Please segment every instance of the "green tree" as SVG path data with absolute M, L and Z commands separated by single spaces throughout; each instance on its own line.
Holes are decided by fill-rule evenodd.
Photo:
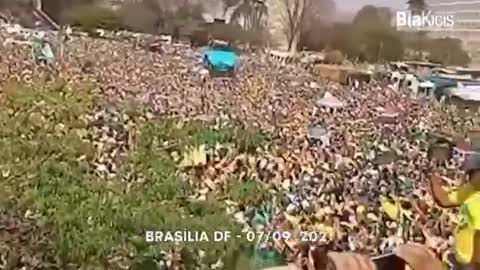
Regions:
M 249 31 L 257 31 L 263 29 L 264 27 L 265 18 L 268 14 L 268 10 L 266 5 L 264 1 L 258 0 L 239 0 L 235 1 L 229 0 L 224 0 L 225 14 L 229 9 L 233 9 L 230 20 L 232 22 L 244 22 L 239 24 L 246 30 Z
M 426 11 L 427 6 L 424 0 L 408 0 L 407 4 L 409 8 L 410 11 L 415 14 L 421 14 L 425 9 Z
M 122 19 L 122 23 L 128 30 L 138 32 L 155 33 L 157 30 L 155 26 L 158 19 L 158 14 L 153 10 L 148 7 L 142 3 L 134 2 L 126 2 L 121 6 L 120 12 Z
M 155 20 L 154 27 L 156 30 L 156 32 L 160 31 L 164 31 L 168 26 L 167 25 L 168 21 L 171 21 L 173 17 L 173 6 L 172 1 L 147 0 L 143 0 L 142 2 L 145 6 L 156 14 L 156 18 Z
M 358 43 L 363 56 L 367 61 L 372 62 L 396 60 L 403 57 L 404 49 L 400 34 L 391 26 L 392 13 L 390 9 L 381 7 L 380 8 L 368 5 L 362 8 L 356 15 L 353 22 L 356 32 L 358 32 L 360 36 L 357 42 Z
M 189 27 L 198 25 L 202 20 L 203 4 L 191 4 L 186 0 L 174 2 L 172 1 L 144 0 L 139 2 L 127 1 L 122 4 L 121 13 L 123 22 L 126 28 L 135 31 L 153 33 L 158 33 L 158 32 L 175 34 L 175 32 L 186 31 Z
M 310 0 L 281 0 L 283 7 L 284 12 L 283 17 L 285 20 L 286 24 L 284 29 L 284 33 L 287 39 L 289 51 L 297 49 L 300 39 L 300 35 L 302 30 L 304 26 L 304 19 L 306 14 L 306 10 L 309 8 L 312 1 Z
M 314 26 L 310 27 L 306 27 L 306 28 L 302 30 L 300 37 L 299 48 L 305 49 L 313 51 L 322 51 L 332 40 L 334 36 L 334 30 L 332 26 L 321 22 L 317 22 Z
M 393 13 L 391 9 L 387 7 L 380 7 L 376 9 L 378 10 L 377 11 L 378 15 L 382 21 L 383 21 L 390 26 L 393 18 Z
M 404 45 L 400 33 L 395 30 L 391 25 L 392 13 L 388 8 L 378 8 L 374 6 L 368 5 L 359 10 L 354 19 L 352 24 L 334 24 L 332 32 L 333 32 L 330 46 L 341 51 L 349 58 L 353 60 L 356 59 L 363 61 L 375 62 L 397 60 L 402 58 L 404 53 Z
M 315 0 L 311 1 L 308 1 L 308 5 L 305 11 L 304 19 L 302 27 L 302 32 L 306 32 L 311 31 L 315 32 L 316 28 L 321 25 L 332 21 L 336 12 L 336 5 L 334 0 Z M 317 34 L 321 34 L 321 32 L 316 31 Z
M 226 16 L 228 11 L 238 6 L 242 0 L 222 0 L 224 12 L 224 17 Z
M 80 6 L 85 6 L 94 4 L 95 0 L 71 0 L 67 1 L 59 0 L 37 0 L 39 3 L 43 11 L 53 20 L 58 24 L 62 24 L 68 21 L 68 14 L 70 14 L 72 10 L 77 8 Z
M 78 26 L 84 31 L 92 33 L 98 28 L 110 30 L 118 30 L 122 26 L 120 14 L 110 8 L 106 7 L 101 7 L 93 4 L 91 5 L 85 5 L 77 7 L 70 11 L 70 13 L 68 17 L 68 21 L 73 25 Z
M 375 29 L 370 29 L 366 31 L 364 36 L 365 40 L 365 55 L 368 61 L 371 62 L 392 61 L 402 59 L 404 52 L 404 47 L 400 36 L 397 32 L 390 29 L 382 29 L 379 28 Z
M 353 24 L 359 27 L 365 27 L 369 28 L 378 27 L 384 27 L 387 23 L 382 17 L 379 13 L 378 9 L 374 6 L 370 5 L 368 5 L 361 8 L 354 17 Z
M 430 46 L 428 46 L 430 55 L 429 57 L 431 61 L 440 63 L 444 65 L 461 66 L 467 66 L 471 61 L 471 60 L 468 54 L 462 47 L 462 41 L 458 39 L 446 38 L 442 38 L 440 39 L 433 39 L 428 42 Z
M 344 53 L 347 58 L 352 59 L 359 59 L 364 60 L 365 57 L 363 45 L 358 42 L 361 40 L 361 35 L 353 24 L 345 23 L 337 23 L 332 26 L 332 34 L 331 39 L 329 43 L 329 47 L 339 50 Z

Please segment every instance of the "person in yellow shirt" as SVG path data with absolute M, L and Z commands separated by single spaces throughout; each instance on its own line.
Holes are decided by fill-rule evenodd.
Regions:
M 442 179 L 439 175 L 435 174 L 430 178 L 430 186 L 432 195 L 437 204 L 441 207 L 446 208 L 460 207 L 459 216 L 459 223 L 456 230 L 455 237 L 455 255 L 452 264 L 452 269 L 459 270 L 480 270 L 480 156 L 475 156 L 468 159 L 464 166 L 468 176 L 468 181 L 458 188 L 454 190 L 448 191 L 442 187 Z

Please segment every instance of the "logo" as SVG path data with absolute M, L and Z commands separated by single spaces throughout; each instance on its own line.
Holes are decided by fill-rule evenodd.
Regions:
M 430 11 L 424 11 L 420 14 L 414 14 L 410 11 L 396 11 L 396 24 L 397 30 L 404 31 L 439 31 L 454 27 L 454 16 L 445 14 L 437 15 L 434 14 Z

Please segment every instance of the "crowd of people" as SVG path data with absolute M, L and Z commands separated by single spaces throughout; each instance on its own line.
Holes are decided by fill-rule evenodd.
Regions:
M 440 209 L 428 191 L 428 175 L 435 173 L 448 177 L 447 183 L 453 187 L 461 184 L 465 177 L 457 161 L 452 158 L 440 163 L 428 154 L 431 146 L 430 134 L 446 134 L 465 140 L 468 132 L 480 127 L 478 112 L 473 110 L 460 116 L 458 108 L 412 97 L 408 93 L 390 88 L 378 82 L 348 88 L 335 82 L 326 81 L 294 65 L 277 65 L 259 53 L 242 54 L 242 64 L 233 80 L 205 80 L 200 58 L 194 48 L 180 44 L 165 45 L 161 54 L 136 47 L 131 42 L 72 36 L 63 46 L 63 57 L 57 58 L 53 66 L 56 76 L 75 82 L 93 80 L 99 84 L 104 94 L 113 100 L 137 100 L 149 107 L 153 114 L 194 119 L 209 122 L 224 122 L 237 126 L 257 128 L 273 134 L 273 151 L 261 157 L 257 167 L 259 180 L 272 183 L 287 194 L 280 206 L 290 222 L 295 222 L 295 218 L 306 215 L 317 219 L 312 224 L 304 223 L 304 230 L 321 229 L 332 233 L 336 250 L 349 250 L 375 255 L 386 253 L 398 244 L 410 241 L 424 243 L 442 256 L 452 249 L 454 228 L 458 222 L 455 209 Z M 0 85 L 12 79 L 30 81 L 48 69 L 34 65 L 29 46 L 10 44 L 0 47 Z M 329 146 L 314 144 L 309 136 L 312 127 L 323 127 L 331 138 Z M 344 103 L 344 107 L 330 108 L 316 104 L 327 91 Z M 386 213 L 384 196 L 394 205 L 397 198 L 402 209 L 396 218 Z M 395 113 L 394 119 L 382 119 L 379 107 Z M 7 33 L 1 32 L 0 39 L 7 39 Z

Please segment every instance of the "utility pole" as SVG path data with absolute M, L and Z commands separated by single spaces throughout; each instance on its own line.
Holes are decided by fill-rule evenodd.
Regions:
M 32 5 L 34 8 L 34 9 L 38 10 L 42 10 L 42 0 L 31 0 Z

